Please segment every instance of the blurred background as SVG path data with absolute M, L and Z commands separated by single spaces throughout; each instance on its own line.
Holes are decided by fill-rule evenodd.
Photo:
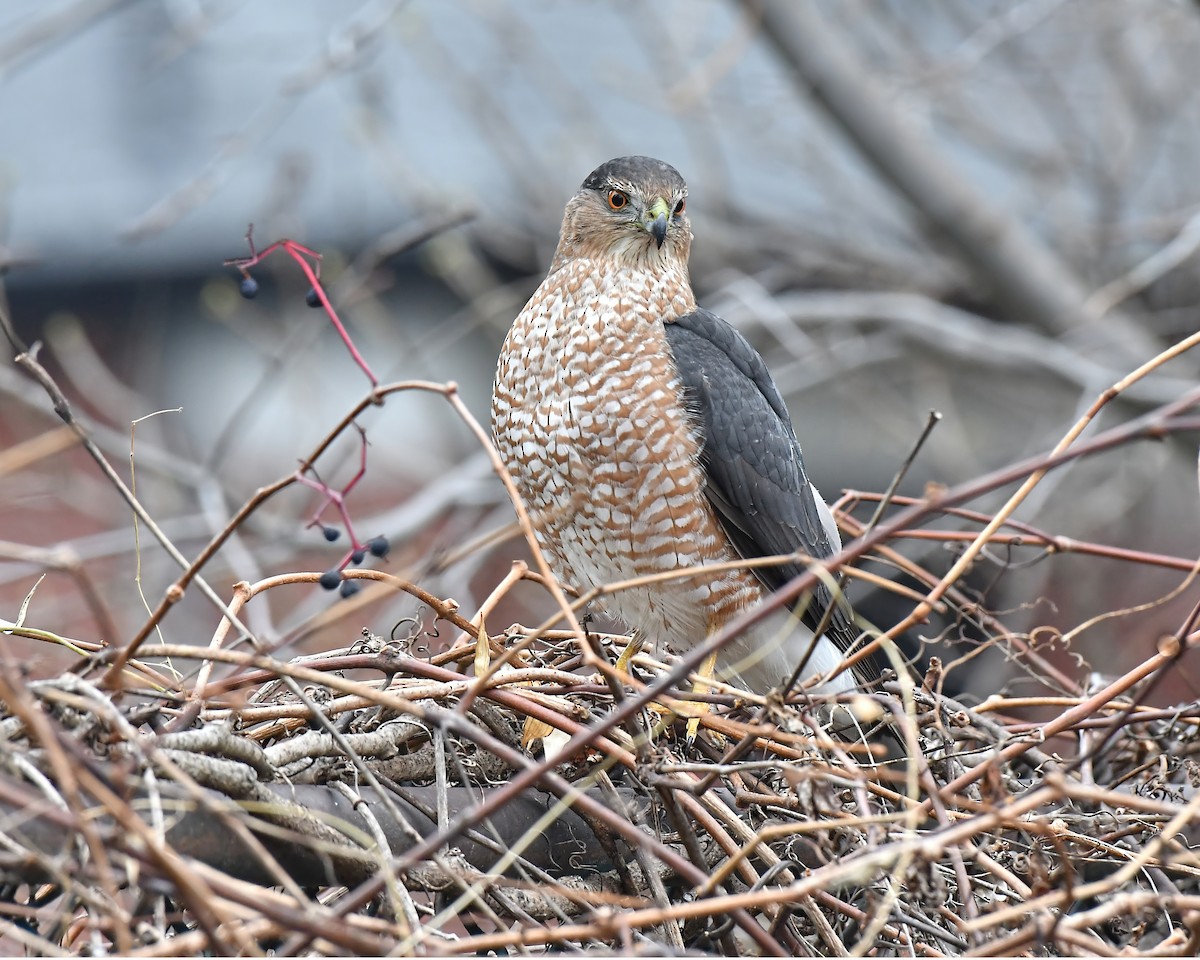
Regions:
M 192 559 L 255 490 L 289 474 L 369 389 L 322 312 L 305 306 L 306 278 L 282 255 L 254 269 L 261 293 L 246 301 L 224 259 L 245 254 L 248 223 L 260 247 L 287 236 L 323 253 L 323 281 L 358 347 L 382 380 L 456 381 L 473 415 L 486 426 L 494 360 L 506 329 L 549 265 L 563 204 L 590 170 L 609 157 L 638 152 L 671 161 L 689 182 L 698 299 L 736 324 L 762 351 L 789 402 L 814 480 L 832 503 L 845 490 L 884 491 L 935 409 L 944 415 L 899 489 L 906 496 L 961 483 L 1050 449 L 1104 388 L 1197 328 L 1196 250 L 1200 245 L 1200 5 L 1174 0 L 831 0 L 827 2 L 463 0 L 238 3 L 221 0 L 11 0 L 0 7 L 0 252 L 9 312 L 115 467 L 184 556 Z M 1179 566 L 1197 555 L 1196 436 L 1122 446 L 1049 475 L 1016 515 L 1048 534 L 1158 555 L 1158 563 L 997 545 L 971 571 L 975 599 L 1070 670 L 1116 673 L 1146 658 L 1197 601 Z M 11 621 L 42 573 L 26 622 L 77 639 L 124 643 L 180 573 L 61 424 L 43 390 L 7 359 L 0 367 L 0 617 Z M 518 538 L 466 549 L 512 523 L 511 508 L 472 432 L 439 395 L 402 392 L 358 419 L 369 441 L 367 471 L 348 503 L 358 536 L 387 535 L 393 549 L 379 565 L 475 612 L 523 548 Z M 222 598 L 236 581 L 335 566 L 346 549 L 305 526 L 320 496 L 294 485 L 259 509 L 202 572 Z M 247 624 L 265 641 L 289 652 L 346 646 L 364 626 L 384 635 L 416 606 L 386 590 L 368 590 L 346 602 L 312 585 L 280 588 L 246 607 Z M 953 611 L 908 636 L 910 654 L 957 660 L 950 687 L 975 697 L 1027 679 L 1006 643 L 973 657 L 1001 629 Z M 1099 429 L 1141 416 L 1196 385 L 1197 358 L 1185 353 L 1103 411 Z M 219 618 L 194 588 L 161 625 L 165 640 L 206 643 Z M 550 604 L 537 586 L 520 585 L 488 619 L 489 629 L 539 621 Z M 320 460 L 321 478 L 339 486 L 358 469 L 359 439 L 347 435 Z M 939 576 L 964 544 L 933 539 L 892 544 Z M 56 646 L 7 638 L 38 674 L 72 661 Z M 854 588 L 864 612 L 885 627 L 912 602 Z M 1014 490 L 1011 485 L 968 506 L 991 512 Z M 946 517 L 933 529 L 977 531 L 978 522 Z

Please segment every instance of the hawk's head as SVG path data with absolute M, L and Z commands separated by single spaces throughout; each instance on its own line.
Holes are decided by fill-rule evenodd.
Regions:
M 555 262 L 577 257 L 614 261 L 616 266 L 633 266 L 652 270 L 658 267 L 682 267 L 687 263 L 692 235 L 686 212 L 687 186 L 680 174 L 669 164 L 649 157 L 633 156 L 610 160 L 593 171 L 567 205 Z

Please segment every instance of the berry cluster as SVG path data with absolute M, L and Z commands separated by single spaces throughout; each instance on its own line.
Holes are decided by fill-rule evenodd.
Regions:
M 352 596 L 360 590 L 359 581 L 343 579 L 342 572 L 347 566 L 362 564 L 368 554 L 380 558 L 385 557 L 389 549 L 388 539 L 381 535 L 362 542 L 356 537 L 345 502 L 346 497 L 366 472 L 366 433 L 356 424 L 362 440 L 362 450 L 358 472 L 339 490 L 331 487 L 321 480 L 313 467 L 308 466 L 294 475 L 297 481 L 320 492 L 323 499 L 309 522 L 308 527 L 318 527 L 327 541 L 334 542 L 340 538 L 341 530 L 323 522 L 319 517 L 331 506 L 337 510 L 351 542 L 350 549 L 338 565 L 322 573 L 319 582 L 327 590 L 338 589 L 343 599 Z M 355 361 L 367 376 L 373 389 L 378 386 L 378 381 L 354 345 L 320 282 L 321 254 L 288 239 L 276 241 L 260 252 L 255 248 L 252 223 L 245 234 L 250 256 L 227 260 L 225 265 L 237 268 L 241 275 L 239 290 L 242 297 L 250 301 L 259 294 L 259 282 L 248 272 L 272 253 L 282 249 L 299 265 L 310 284 L 304 300 L 311 308 L 323 308 Z
M 379 535 L 352 549 L 347 559 L 340 565 L 325 571 L 321 576 L 319 582 L 322 587 L 328 590 L 338 589 L 342 598 L 349 598 L 360 590 L 360 582 L 356 580 L 343 580 L 342 571 L 346 565 L 360 565 L 365 559 L 367 554 L 380 558 L 385 557 L 391 548 L 386 536 Z M 340 536 L 340 531 L 334 527 L 322 526 L 323 534 L 328 541 L 336 541 Z
M 254 299 L 259 291 L 259 282 L 248 272 L 277 250 L 284 250 L 300 267 L 310 284 L 305 300 L 309 306 L 323 308 L 356 363 L 368 378 L 373 388 L 378 386 L 379 381 L 357 349 L 325 293 L 320 281 L 321 255 L 302 245 L 287 239 L 276 241 L 261 251 L 257 250 L 253 240 L 253 223 L 247 229 L 246 240 L 250 252 L 248 256 L 226 260 L 225 265 L 237 268 L 241 275 L 239 290 L 245 299 Z
M 259 290 L 258 280 L 247 274 L 242 277 L 239 286 L 240 295 L 247 300 L 251 300 L 257 297 Z M 313 286 L 307 291 L 305 299 L 308 306 L 314 308 L 318 308 L 323 306 L 322 294 L 318 292 L 317 286 Z
M 339 589 L 342 597 L 347 598 L 358 592 L 360 585 L 357 581 L 342 579 L 342 571 L 349 565 L 362 564 L 368 555 L 383 558 L 389 551 L 389 542 L 382 534 L 363 542 L 358 539 L 346 503 L 346 498 L 366 473 L 368 445 L 364 429 L 354 423 L 359 432 L 361 442 L 360 461 L 357 471 L 341 489 L 331 488 L 311 466 L 296 474 L 297 481 L 321 493 L 322 501 L 306 526 L 319 529 L 327 541 L 336 542 L 341 537 L 341 530 L 321 520 L 321 516 L 330 506 L 337 511 L 351 542 L 350 548 L 337 565 L 324 573 L 318 582 L 328 590 Z

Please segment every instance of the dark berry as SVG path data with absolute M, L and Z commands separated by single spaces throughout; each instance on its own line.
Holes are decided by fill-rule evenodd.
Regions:
M 321 576 L 319 582 L 324 589 L 331 590 L 337 589 L 342 582 L 341 570 L 337 569 L 331 569 L 324 572 Z
M 380 535 L 368 541 L 367 546 L 372 555 L 379 557 L 383 557 L 387 555 L 390 546 L 388 540 L 385 536 Z
M 243 298 L 248 299 L 252 299 L 257 296 L 259 289 L 258 282 L 252 277 L 246 276 L 241 280 L 240 287 L 240 293 Z
M 361 586 L 357 581 L 347 580 L 342 582 L 340 589 L 340 594 L 342 598 L 347 599 L 351 597 L 361 590 Z
M 316 308 L 322 306 L 322 302 L 319 294 L 315 287 L 310 287 L 306 295 L 306 302 L 309 307 Z
M 360 548 L 353 551 L 351 555 L 351 562 L 356 565 L 362 563 L 365 558 L 365 552 Z
M 337 529 L 330 526 L 325 526 L 323 529 L 323 534 L 326 540 L 330 542 L 333 542 L 339 539 L 340 535 L 340 531 Z

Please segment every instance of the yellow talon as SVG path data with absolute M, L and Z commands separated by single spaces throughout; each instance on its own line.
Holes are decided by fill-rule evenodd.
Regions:
M 641 636 L 636 635 L 630 638 L 623 651 L 618 658 L 615 664 L 616 670 L 626 673 L 630 673 L 630 666 L 633 659 L 640 651 L 644 642 Z
M 693 693 L 702 693 L 710 686 L 709 681 L 714 677 L 717 653 L 713 651 L 704 661 L 697 674 L 697 678 L 693 685 Z M 696 714 L 689 719 L 686 728 L 686 743 L 688 747 L 692 746 L 698 734 L 701 716 L 709 712 L 709 704 L 700 702 L 696 704 Z

